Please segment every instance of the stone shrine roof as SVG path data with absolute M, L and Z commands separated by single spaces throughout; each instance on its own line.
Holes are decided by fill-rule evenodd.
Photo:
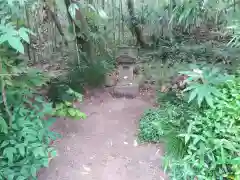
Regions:
M 128 55 L 121 55 L 117 57 L 116 60 L 118 64 L 132 64 L 136 63 L 136 58 L 132 57 Z

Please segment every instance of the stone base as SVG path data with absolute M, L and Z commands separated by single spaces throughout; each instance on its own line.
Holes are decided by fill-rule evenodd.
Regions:
M 113 96 L 118 97 L 134 98 L 139 94 L 139 85 L 134 83 L 132 84 L 124 85 L 118 84 L 114 87 L 113 92 Z

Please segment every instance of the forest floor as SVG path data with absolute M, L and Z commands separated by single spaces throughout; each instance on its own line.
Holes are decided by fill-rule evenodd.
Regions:
M 142 96 L 132 99 L 119 98 L 115 99 L 105 91 L 101 90 L 96 93 L 90 98 L 86 100 L 78 107 L 89 116 L 86 120 L 75 121 L 67 119 L 58 119 L 53 129 L 61 134 L 62 138 L 55 142 L 54 145 L 58 151 L 58 156 L 51 161 L 49 168 L 43 169 L 39 174 L 39 180 L 125 180 L 165 180 L 166 178 L 161 167 L 161 158 L 163 154 L 163 148 L 159 145 L 143 145 L 137 143 L 138 122 L 144 110 L 151 107 L 151 103 L 147 102 L 148 96 Z

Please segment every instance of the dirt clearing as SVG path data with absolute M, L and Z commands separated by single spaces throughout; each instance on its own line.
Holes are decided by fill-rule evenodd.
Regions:
M 136 140 L 137 129 L 139 119 L 146 108 L 151 107 L 150 104 L 140 98 L 130 99 L 120 98 L 115 99 L 106 92 L 100 92 L 90 99 L 85 101 L 79 108 L 89 116 L 85 121 L 76 121 L 59 119 L 55 125 L 54 130 L 60 133 L 63 137 L 58 141 L 54 143 L 58 151 L 58 156 L 50 162 L 50 167 L 41 171 L 38 180 L 125 180 L 160 180 L 165 179 L 163 172 L 160 168 L 162 152 L 161 147 L 157 147 L 156 145 L 139 145 Z

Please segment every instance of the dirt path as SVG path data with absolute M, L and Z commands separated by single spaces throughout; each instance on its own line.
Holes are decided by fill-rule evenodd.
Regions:
M 162 152 L 160 148 L 153 145 L 139 145 L 135 143 L 136 138 L 137 126 L 139 118 L 143 112 L 148 107 L 150 107 L 149 104 L 139 98 L 131 99 L 114 99 L 107 93 L 102 93 L 97 95 L 93 100 L 84 102 L 82 110 L 90 116 L 84 121 L 59 120 L 55 125 L 54 130 L 61 133 L 64 137 L 54 144 L 58 150 L 58 157 L 52 160 L 49 168 L 43 170 L 40 174 L 38 179 L 41 180 L 161 180 L 165 178 L 160 167 Z

